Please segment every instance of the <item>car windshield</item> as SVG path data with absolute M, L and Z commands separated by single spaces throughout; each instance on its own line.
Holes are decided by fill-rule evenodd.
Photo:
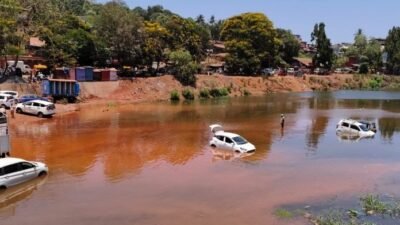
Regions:
M 369 130 L 365 124 L 363 124 L 359 126 L 361 130 L 366 131 L 368 131 Z
M 247 140 L 246 141 L 243 137 L 239 136 L 235 136 L 237 137 L 233 137 L 234 142 L 238 144 L 238 145 L 242 145 L 248 143 Z

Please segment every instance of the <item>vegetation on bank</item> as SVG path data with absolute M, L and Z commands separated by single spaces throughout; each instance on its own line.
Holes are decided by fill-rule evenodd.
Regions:
M 400 204 L 399 200 L 392 198 L 387 198 L 384 200 L 378 195 L 366 194 L 359 199 L 359 208 L 343 209 L 327 209 L 317 213 L 313 213 L 311 207 L 308 206 L 303 209 L 290 210 L 283 208 L 276 209 L 274 215 L 280 219 L 292 219 L 296 217 L 303 217 L 310 221 L 314 225 L 376 225 L 380 222 L 384 224 L 398 224 L 400 221 Z

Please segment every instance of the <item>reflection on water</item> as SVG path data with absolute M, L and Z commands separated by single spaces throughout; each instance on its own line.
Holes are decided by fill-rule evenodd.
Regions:
M 56 116 L 52 119 L 29 124 L 12 124 L 11 129 L 13 155 L 27 159 L 44 161 L 50 167 L 50 175 L 45 185 L 20 197 L 6 201 L 4 209 L 12 206 L 11 214 L 0 210 L 2 224 L 124 224 L 280 224 L 272 215 L 277 206 L 287 204 L 301 204 L 310 200 L 321 200 L 338 195 L 355 195 L 364 191 L 383 191 L 387 186 L 379 185 L 381 181 L 397 175 L 400 170 L 400 153 L 396 147 L 399 141 L 400 117 L 397 113 L 400 109 L 400 94 L 388 93 L 388 99 L 384 98 L 386 92 L 365 92 L 360 99 L 352 99 L 353 92 L 332 93 L 274 94 L 264 97 L 252 97 L 201 101 L 172 104 L 165 102 L 111 107 L 106 110 L 101 107 L 85 109 L 76 114 Z M 215 123 L 223 125 L 225 129 L 242 135 L 257 147 L 256 153 L 249 155 L 242 155 L 210 148 L 208 144 L 211 137 L 208 125 Z M 336 123 L 343 118 L 365 119 L 378 122 L 378 132 L 374 139 L 361 139 L 353 137 L 336 137 Z M 285 129 L 280 128 L 280 113 L 286 114 Z

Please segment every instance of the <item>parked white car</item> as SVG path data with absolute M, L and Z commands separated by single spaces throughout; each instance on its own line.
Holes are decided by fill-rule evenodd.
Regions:
M 6 90 L 2 90 L 4 91 L 0 91 L 0 94 L 6 94 L 11 95 L 16 99 L 18 99 L 19 95 L 20 94 L 16 91 Z
M 6 94 L 0 94 L 0 105 L 1 107 L 9 109 L 13 103 L 15 103 L 16 100 L 15 99 L 12 95 Z
M 255 151 L 256 150 L 255 146 L 239 135 L 237 134 L 226 132 L 223 129 L 221 125 L 215 124 L 210 126 L 211 131 L 214 135 L 211 141 L 210 142 L 210 146 L 225 149 L 229 149 L 235 151 L 233 152 L 242 153 L 250 153 Z
M 362 122 L 354 120 L 348 119 L 344 119 L 340 120 L 336 127 L 336 131 L 340 134 L 340 133 L 345 134 L 349 134 L 356 135 L 364 137 L 370 137 L 375 135 L 376 129 L 375 125 L 374 124 L 370 124 L 366 122 Z
M 4 158 L 0 159 L 0 188 L 6 188 L 28 181 L 40 176 L 46 175 L 48 172 L 48 167 L 44 163 L 38 162 L 32 162 L 17 158 L 13 158 Z
M 47 116 L 51 116 L 56 113 L 55 112 L 55 105 L 52 103 L 46 101 L 40 100 L 34 100 L 22 103 L 18 103 L 16 106 L 16 112 L 19 113 L 24 113 L 36 115 L 39 117 Z

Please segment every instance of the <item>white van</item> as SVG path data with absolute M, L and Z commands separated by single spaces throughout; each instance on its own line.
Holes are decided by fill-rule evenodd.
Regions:
M 24 64 L 24 62 L 22 61 L 18 61 L 16 65 L 16 68 L 20 68 L 23 74 L 31 73 L 32 70 L 29 65 Z M 13 67 L 15 65 L 15 61 L 7 61 L 8 67 Z

